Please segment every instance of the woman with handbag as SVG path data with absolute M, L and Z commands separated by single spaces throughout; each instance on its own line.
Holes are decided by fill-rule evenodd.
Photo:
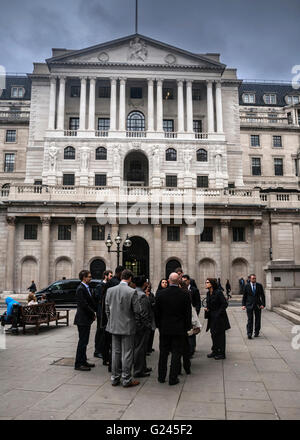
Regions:
M 230 329 L 230 325 L 226 311 L 228 304 L 224 296 L 222 291 L 218 289 L 218 281 L 214 278 L 208 278 L 206 281 L 206 288 L 208 289 L 207 296 L 207 302 L 205 310 L 205 317 L 208 321 L 206 331 L 210 330 L 212 341 L 212 352 L 206 356 L 209 358 L 213 358 L 217 360 L 224 359 L 226 358 L 225 352 L 226 344 L 226 338 L 225 334 L 226 330 Z

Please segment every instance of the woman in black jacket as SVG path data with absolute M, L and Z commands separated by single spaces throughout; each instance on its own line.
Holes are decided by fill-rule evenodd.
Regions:
M 206 332 L 210 329 L 212 340 L 212 352 L 206 356 L 209 358 L 214 358 L 217 360 L 226 358 L 225 353 L 226 342 L 225 331 L 231 328 L 226 311 L 228 305 L 222 291 L 218 289 L 218 283 L 216 279 L 212 278 L 208 278 L 206 281 L 206 288 L 208 289 L 207 296 L 207 304 L 205 309 L 205 318 L 208 320 Z

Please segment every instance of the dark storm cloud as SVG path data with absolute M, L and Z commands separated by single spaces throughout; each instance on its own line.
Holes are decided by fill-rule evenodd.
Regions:
M 153 38 L 196 53 L 217 52 L 221 53 L 221 60 L 229 67 L 237 68 L 239 78 L 280 79 L 290 80 L 292 66 L 300 63 L 300 53 L 299 49 L 300 35 L 299 25 L 300 11 L 300 0 L 161 0 L 139 0 L 139 32 Z M 64 47 L 72 49 L 79 49 L 128 35 L 134 33 L 135 11 L 135 0 L 51 0 L 12 0 L 1 5 L 0 14 L 0 62 L 11 72 L 32 72 L 32 62 L 42 62 L 51 55 L 51 47 Z

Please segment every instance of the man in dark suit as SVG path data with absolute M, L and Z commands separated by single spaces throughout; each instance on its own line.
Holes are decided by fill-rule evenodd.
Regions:
M 185 344 L 185 340 L 187 333 L 191 328 L 191 301 L 189 296 L 182 289 L 178 287 L 179 275 L 175 273 L 171 273 L 169 277 L 169 287 L 163 290 L 157 298 L 155 308 L 155 314 L 156 324 L 159 330 L 160 336 L 160 352 L 158 370 L 158 381 L 162 383 L 166 380 L 168 356 L 171 351 L 171 363 L 169 377 L 169 385 L 174 385 L 179 383 L 178 374 L 180 370 L 180 359 L 184 351 Z
M 176 268 L 174 272 L 178 274 L 179 276 L 179 286 L 181 283 L 183 275 L 184 277 L 183 273 L 183 269 L 181 267 L 177 267 L 179 268 Z M 198 289 L 197 286 L 197 285 L 194 279 L 192 278 L 190 278 L 190 283 L 191 287 L 196 288 L 194 289 Z
M 248 322 L 247 325 L 247 331 L 248 339 L 252 339 L 253 327 L 253 313 L 255 316 L 255 325 L 254 336 L 258 338 L 261 325 L 261 311 L 265 306 L 265 296 L 263 286 L 259 283 L 256 282 L 256 275 L 251 273 L 249 283 L 245 284 L 242 305 L 243 310 L 247 309 Z
M 104 356 L 105 338 L 105 328 L 107 324 L 107 319 L 105 313 L 105 294 L 107 286 L 111 287 L 109 283 L 112 277 L 112 270 L 106 270 L 103 274 L 103 278 L 100 283 L 96 286 L 95 291 L 95 298 L 97 306 L 97 328 L 95 336 L 95 346 L 94 357 L 103 358 L 104 365 L 108 365 L 108 356 Z
M 74 323 L 78 328 L 79 338 L 76 355 L 75 364 L 75 370 L 85 371 L 89 371 L 96 365 L 87 362 L 86 350 L 88 345 L 91 325 L 96 318 L 96 305 L 92 297 L 92 294 L 89 288 L 89 284 L 91 280 L 91 273 L 86 270 L 82 270 L 79 274 L 79 278 L 81 282 L 77 288 L 76 292 L 77 306 L 77 311 L 75 316 Z
M 116 285 L 120 284 L 121 279 L 121 275 L 123 271 L 125 268 L 122 266 L 120 265 L 116 267 L 114 276 L 111 278 L 110 283 L 110 287 L 116 286 Z

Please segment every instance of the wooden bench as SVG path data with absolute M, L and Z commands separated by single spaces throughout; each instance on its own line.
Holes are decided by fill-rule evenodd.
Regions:
M 58 325 L 58 321 L 63 319 L 67 320 L 63 323 L 69 326 L 69 309 L 63 310 L 67 313 L 61 316 L 61 311 L 57 312 L 55 307 L 55 303 L 41 303 L 41 304 L 26 306 L 17 306 L 18 310 L 18 317 L 17 322 L 19 327 L 23 327 L 23 334 L 25 334 L 25 327 L 29 325 L 35 325 L 35 334 L 39 334 L 39 328 L 40 324 L 46 323 L 49 327 L 50 321 L 56 321 L 56 326 Z

